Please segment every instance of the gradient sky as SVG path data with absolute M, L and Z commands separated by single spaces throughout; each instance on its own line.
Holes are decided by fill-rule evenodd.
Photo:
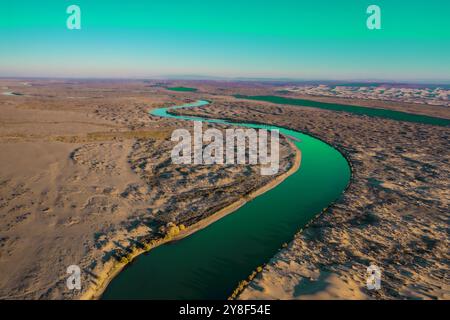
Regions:
M 0 77 L 15 76 L 82 77 L 151 77 L 165 75 L 201 75 L 235 77 L 286 77 L 302 79 L 353 79 L 431 81 L 450 81 L 450 0 L 320 0 L 312 1 L 294 0 L 183 0 L 144 1 L 130 0 L 48 0 L 22 1 L 0 0 Z M 371 4 L 380 5 L 382 12 L 382 30 L 371 31 L 366 28 L 366 8 Z M 66 26 L 66 8 L 72 4 L 80 5 L 82 15 L 82 30 L 68 30 Z

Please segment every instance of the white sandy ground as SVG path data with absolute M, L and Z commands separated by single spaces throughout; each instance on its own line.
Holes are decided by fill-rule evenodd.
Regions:
M 318 270 L 312 270 L 293 261 L 288 262 L 278 261 L 277 267 L 285 269 L 286 273 L 282 275 L 265 272 L 263 281 L 258 281 L 245 290 L 238 298 L 243 300 L 250 299 L 272 300 L 273 299 L 290 300 L 364 300 L 369 298 L 361 289 L 363 284 L 359 281 L 354 279 L 327 272 L 321 272 Z M 256 287 L 256 291 L 251 289 Z
M 64 268 L 72 264 L 78 264 L 91 249 L 93 235 L 107 225 L 120 221 L 130 208 L 129 204 L 117 197 L 118 190 L 123 190 L 130 184 L 139 182 L 138 178 L 127 165 L 127 152 L 132 144 L 132 140 L 117 144 L 106 144 L 97 151 L 107 155 L 109 161 L 115 160 L 114 174 L 95 175 L 85 167 L 76 165 L 68 156 L 77 145 L 54 142 L 25 142 L 0 144 L 1 151 L 0 160 L 2 183 L 2 192 L 6 189 L 13 190 L 11 194 L 1 193 L 2 197 L 8 197 L 2 204 L 2 237 L 8 237 L 7 251 L 2 253 L 0 259 L 1 273 L 9 276 L 0 278 L 0 287 L 15 289 L 17 295 L 10 295 L 10 292 L 2 292 L 2 298 L 10 298 L 33 297 L 33 288 L 41 293 L 54 287 L 56 281 L 64 281 L 65 276 Z M 116 205 L 118 211 L 112 214 Z M 55 278 L 50 275 L 60 274 Z

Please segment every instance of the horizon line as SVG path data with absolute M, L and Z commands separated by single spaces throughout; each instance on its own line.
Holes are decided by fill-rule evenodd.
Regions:
M 395 79 L 363 79 L 359 78 L 343 79 L 316 79 L 281 77 L 248 77 L 242 76 L 234 77 L 199 75 L 162 75 L 160 76 L 138 77 L 118 77 L 86 76 L 85 77 L 75 76 L 0 76 L 0 80 L 41 80 L 114 80 L 118 81 L 122 80 L 135 81 L 157 80 L 176 81 L 225 81 L 248 82 L 312 82 L 316 83 L 319 82 L 332 83 L 341 82 L 345 83 L 360 82 L 370 84 L 376 83 L 385 84 L 420 84 L 424 85 L 428 84 L 439 85 L 450 85 L 450 79 Z

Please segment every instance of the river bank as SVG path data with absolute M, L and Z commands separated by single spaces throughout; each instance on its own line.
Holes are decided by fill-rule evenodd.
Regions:
M 449 159 L 446 150 L 449 131 L 444 127 L 396 121 L 301 107 L 276 106 L 260 102 L 241 103 L 224 101 L 217 108 L 201 107 L 189 115 L 215 117 L 218 109 L 221 117 L 227 117 L 234 121 L 265 122 L 306 132 L 333 145 L 346 155 L 353 167 L 352 183 L 342 197 L 295 235 L 287 247 L 279 251 L 239 295 L 240 299 L 448 299 L 450 285 L 445 276 L 446 264 L 448 257 L 448 238 L 445 231 L 448 227 L 448 190 L 446 186 Z M 366 289 L 367 267 L 372 264 L 378 265 L 382 272 L 381 290 L 370 290 Z
M 302 156 L 302 170 L 298 171 L 273 191 L 262 194 L 249 204 L 238 208 L 239 213 L 225 217 L 209 228 L 171 246 L 160 246 L 117 276 L 102 297 L 106 299 L 226 299 L 234 289 L 234 284 L 254 268 L 272 257 L 279 247 L 314 216 L 338 197 L 348 183 L 349 175 L 349 167 L 343 156 L 329 145 L 311 137 L 292 130 L 261 124 L 227 122 L 220 117 L 208 119 L 202 121 L 222 124 L 261 129 L 279 130 L 280 134 L 296 138 L 292 141 L 306 156 L 305 163 Z M 199 118 L 174 115 L 171 111 L 182 107 L 156 109 L 151 114 L 185 120 L 199 120 Z M 199 101 L 181 106 L 186 110 L 207 105 L 208 101 Z M 329 177 L 333 177 L 333 183 L 330 183 Z
M 8 86 L 7 91 L 24 93 L 23 97 L 0 95 L 0 143 L 5 152 L 1 153 L 0 209 L 0 296 L 4 299 L 79 299 L 92 284 L 99 285 L 103 280 L 98 271 L 111 269 L 117 256 L 127 255 L 129 250 L 160 236 L 160 227 L 172 223 L 189 226 L 199 221 L 270 181 L 274 177 L 263 177 L 256 173 L 259 168 L 251 166 L 197 166 L 190 168 L 173 165 L 170 160 L 170 152 L 175 144 L 170 141 L 170 133 L 181 124 L 189 126 L 185 121 L 149 116 L 148 109 L 183 103 L 189 100 L 168 96 L 167 91 L 159 88 L 150 88 L 143 82 L 95 83 L 35 80 L 32 86 L 24 86 L 20 83 L 0 82 L 0 86 Z M 82 271 L 82 290 L 69 290 L 66 285 L 67 269 L 71 265 L 78 265 Z M 290 169 L 294 155 L 285 139 L 280 139 L 282 148 L 280 174 Z
M 98 285 L 90 287 L 80 298 L 80 300 L 93 300 L 100 299 L 102 295 L 107 288 L 110 282 L 125 268 L 141 255 L 146 253 L 160 246 L 173 242 L 179 241 L 208 226 L 222 218 L 234 212 L 255 198 L 274 188 L 299 169 L 301 162 L 301 152 L 290 140 L 289 143 L 295 152 L 295 160 L 291 169 L 287 172 L 278 176 L 262 187 L 252 192 L 241 199 L 225 207 L 214 214 L 187 228 L 171 239 L 161 239 L 158 243 L 147 250 L 141 249 L 134 251 L 130 257 L 130 261 L 126 263 L 118 261 L 109 266 L 106 266 L 102 271 L 97 274 L 97 279 Z

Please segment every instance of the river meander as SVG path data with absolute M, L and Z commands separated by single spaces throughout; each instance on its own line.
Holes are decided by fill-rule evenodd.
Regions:
M 351 172 L 346 159 L 333 147 L 313 137 L 288 129 L 265 125 L 231 122 L 217 119 L 201 119 L 205 122 L 225 123 L 244 127 L 274 129 L 279 129 L 280 133 L 297 138 L 294 145 L 301 150 L 302 157 L 300 168 L 276 187 L 257 197 L 234 212 L 189 236 L 181 240 L 159 246 L 140 256 L 130 265 L 125 268 L 109 285 L 103 295 L 102 299 L 226 299 L 241 280 L 246 279 L 253 270 L 270 260 L 284 243 L 290 241 L 296 232 L 304 226 L 316 215 L 341 196 L 349 182 Z M 200 100 L 194 103 L 175 107 L 152 110 L 153 115 L 175 118 L 190 121 L 200 119 L 196 117 L 176 116 L 167 112 L 172 108 L 197 107 L 210 103 Z

